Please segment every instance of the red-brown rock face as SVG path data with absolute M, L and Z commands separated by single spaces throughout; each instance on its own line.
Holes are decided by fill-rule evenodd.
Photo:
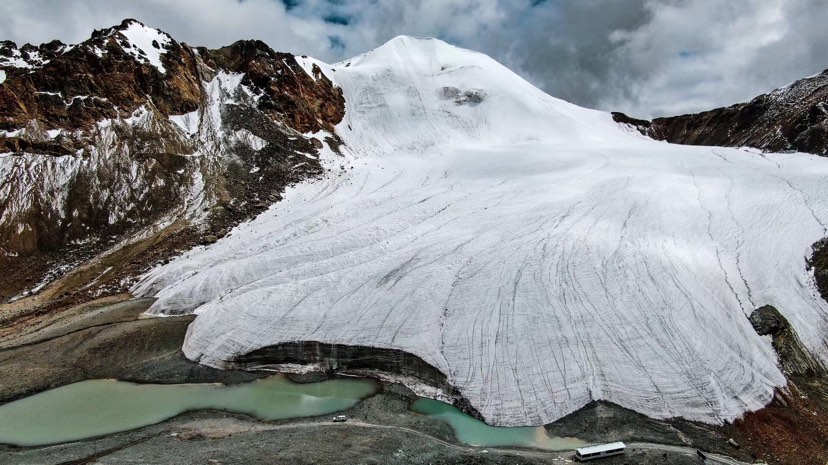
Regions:
M 340 89 L 332 85 L 331 81 L 314 64 L 313 79 L 309 80 L 308 74 L 290 54 L 275 52 L 261 41 L 239 41 L 229 46 L 213 51 L 198 49 L 204 54 L 206 63 L 212 67 L 245 73 L 244 83 L 263 92 L 258 107 L 273 119 L 284 123 L 302 133 L 323 131 L 333 132 L 333 125 L 341 121 L 344 116 L 344 98 Z
M 113 250 L 136 238 L 147 238 L 174 225 L 189 224 L 185 239 L 175 239 L 175 249 L 180 250 L 226 232 L 229 227 L 260 212 L 279 197 L 286 186 L 323 172 L 317 158 L 312 157 L 323 144 L 305 133 L 332 132 L 344 115 L 343 93 L 317 68 L 306 70 L 292 55 L 275 52 L 260 41 L 242 41 L 218 50 L 195 49 L 134 20 L 125 20 L 120 26 L 95 32 L 89 40 L 71 47 L 56 41 L 36 47 L 0 41 L 0 196 L 0 266 L 12 271 L 0 277 L 0 302 L 81 265 L 104 250 Z M 161 250 L 151 260 L 162 260 L 171 253 Z
M 658 140 L 689 145 L 728 146 L 737 147 L 746 146 L 774 152 L 789 151 L 798 151 L 828 156 L 828 69 L 821 74 L 800 80 L 790 85 L 757 97 L 749 102 L 695 114 L 655 119 L 651 122 L 632 118 L 620 113 L 614 113 L 616 121 L 636 126 L 642 133 Z

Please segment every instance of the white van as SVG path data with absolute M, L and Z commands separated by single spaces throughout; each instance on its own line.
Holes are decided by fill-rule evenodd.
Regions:
M 576 449 L 576 459 L 581 462 L 584 462 L 598 459 L 623 454 L 626 447 L 623 442 L 615 442 L 613 443 L 597 445 Z

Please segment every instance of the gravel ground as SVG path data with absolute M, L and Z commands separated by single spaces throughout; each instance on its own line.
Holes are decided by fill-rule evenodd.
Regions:
M 26 334 L 19 345 L 6 339 L 5 348 L 0 350 L 0 402 L 6 402 L 49 389 L 88 379 L 111 379 L 147 383 L 205 383 L 218 382 L 229 384 L 247 382 L 269 375 L 265 373 L 217 370 L 188 361 L 180 350 L 187 327 L 193 317 L 157 318 L 141 318 L 141 314 L 150 304 L 145 300 L 118 304 L 103 309 L 97 308 L 87 314 L 70 315 L 34 333 Z
M 671 420 L 661 421 L 652 419 L 614 404 L 603 402 L 593 402 L 574 413 L 546 426 L 548 433 L 556 436 L 571 435 L 590 442 L 601 442 L 616 440 L 628 443 L 639 442 L 663 444 L 697 448 L 706 451 L 731 456 L 747 462 L 753 461 L 753 457 L 745 450 L 734 449 L 727 442 L 734 432 L 730 426 L 717 427 L 700 423 L 683 420 Z

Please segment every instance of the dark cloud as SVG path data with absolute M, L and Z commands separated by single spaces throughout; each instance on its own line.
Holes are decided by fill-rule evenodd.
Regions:
M 43 0 L 4 0 L 0 5 L 0 38 L 39 43 L 55 38 L 74 43 L 84 39 L 95 29 L 119 23 L 125 17 L 135 17 L 188 43 L 217 47 L 242 38 L 260 38 L 276 49 L 314 56 L 325 61 L 338 61 L 372 48 L 400 34 L 438 37 L 451 43 L 488 53 L 552 95 L 586 106 L 647 116 L 689 112 L 742 101 L 796 79 L 828 68 L 828 0 L 592 0 L 140 0 L 76 0 L 68 3 Z
M 335 14 L 329 14 L 324 16 L 323 20 L 328 23 L 346 26 L 350 23 L 350 19 L 346 16 Z
M 346 45 L 342 38 L 337 36 L 328 36 L 329 46 L 332 51 L 342 51 L 346 49 Z
M 617 63 L 616 52 L 619 45 L 611 39 L 611 33 L 618 30 L 634 30 L 646 24 L 651 15 L 645 8 L 646 0 L 612 1 L 587 1 L 573 2 L 548 2 L 530 10 L 519 11 L 519 7 L 513 7 L 510 16 L 520 18 L 520 27 L 507 27 L 488 37 L 484 45 L 488 54 L 492 54 L 500 48 L 506 52 L 501 54 L 503 62 L 552 94 L 588 107 L 599 107 L 607 96 L 617 97 L 621 100 L 631 98 L 623 63 Z

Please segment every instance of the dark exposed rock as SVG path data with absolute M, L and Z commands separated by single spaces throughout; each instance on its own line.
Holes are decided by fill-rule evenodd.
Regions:
M 756 331 L 760 335 L 770 335 L 773 337 L 777 337 L 784 331 L 790 328 L 787 321 L 778 311 L 775 307 L 769 306 L 764 306 L 757 309 L 750 315 L 749 320 Z
M 483 102 L 485 98 L 485 92 L 478 90 L 470 90 L 465 92 L 454 100 L 457 105 L 468 105 L 475 106 Z
M 453 87 L 443 87 L 440 91 L 439 96 L 443 99 L 448 100 L 457 98 L 461 93 L 460 89 Z
M 485 91 L 472 89 L 473 90 L 462 91 L 455 87 L 443 87 L 439 92 L 439 97 L 445 100 L 454 100 L 455 104 L 460 105 L 468 105 L 475 106 L 483 102 L 485 98 Z
M 825 369 L 820 362 L 811 355 L 803 345 L 786 318 L 773 306 L 767 305 L 757 309 L 750 315 L 749 320 L 759 335 L 771 335 L 773 342 L 773 346 L 777 353 L 783 370 L 787 375 L 812 376 L 823 373 Z
M 324 140 L 328 145 L 333 152 L 339 155 L 343 155 L 340 150 L 340 147 L 344 145 L 343 141 L 336 133 L 331 136 L 326 136 Z
M 808 261 L 808 265 L 813 271 L 816 285 L 823 299 L 828 300 L 828 238 L 824 238 L 812 245 L 813 255 Z
M 273 119 L 284 123 L 302 133 L 315 132 L 322 130 L 333 132 L 333 126 L 344 118 L 344 97 L 340 88 L 335 87 L 315 64 L 312 69 L 313 78 L 298 64 L 293 55 L 275 52 L 262 41 L 239 41 L 229 46 L 216 50 L 199 49 L 205 56 L 205 62 L 215 68 L 219 68 L 245 73 L 244 82 L 263 92 L 258 107 Z
M 612 113 L 615 121 L 633 126 L 653 139 L 688 145 L 751 147 L 773 152 L 796 151 L 828 156 L 828 69 L 821 74 L 800 80 L 767 94 L 760 95 L 749 102 L 699 113 L 655 119 L 651 122 L 630 117 L 621 113 Z
M 629 125 L 635 128 L 640 132 L 645 135 L 652 125 L 650 121 L 631 117 L 623 113 L 619 112 L 612 112 L 613 119 L 618 123 L 623 124 Z
M 734 422 L 738 443 L 772 465 L 794 464 L 823 464 L 828 452 L 828 419 L 828 390 L 826 384 L 828 373 L 823 365 L 806 351 L 789 322 L 773 306 L 765 306 L 755 310 L 750 316 L 750 321 L 758 334 L 771 336 L 773 346 L 777 353 L 783 371 L 789 383 L 783 388 L 777 389 L 770 404 L 755 412 L 749 412 Z

